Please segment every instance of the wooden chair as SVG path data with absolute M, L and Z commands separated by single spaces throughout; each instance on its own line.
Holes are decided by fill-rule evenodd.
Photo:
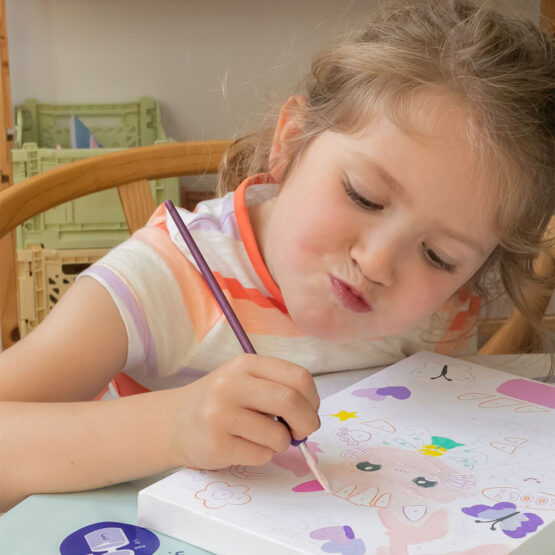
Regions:
M 490 338 L 480 349 L 478 353 L 483 355 L 498 354 L 506 354 L 532 352 L 537 349 L 537 335 L 534 329 L 527 322 L 518 310 L 514 310 L 511 316 L 504 320 L 482 321 L 478 323 L 478 333 Z M 539 278 L 552 280 L 555 276 L 555 246 L 548 252 L 544 251 L 538 257 L 534 266 L 535 273 Z M 535 307 L 538 313 L 545 314 L 553 292 L 552 288 L 551 295 L 527 294 L 528 305 Z M 552 216 L 546 236 L 555 237 L 555 216 Z M 555 320 L 554 314 L 550 319 Z
M 0 192 L 0 238 L 31 217 L 60 204 L 96 192 L 117 187 L 123 210 L 129 228 L 132 233 L 144 225 L 155 208 L 154 200 L 147 180 L 179 176 L 213 174 L 217 172 L 219 163 L 231 140 L 173 143 L 135 148 L 97 156 L 62 166 L 27 179 Z M 19 336 L 17 314 L 10 313 L 0 307 L 2 334 L 2 345 L 7 349 Z M 0 272 L 13 274 L 1 276 L 0 284 L 15 284 L 17 280 L 16 268 L 0 260 Z M 8 286 L 4 285 L 2 295 L 16 295 L 15 287 L 5 290 Z
M 135 148 L 98 156 L 63 166 L 40 174 L 0 192 L 0 238 L 29 218 L 64 202 L 95 192 L 117 187 L 126 219 L 131 232 L 143 226 L 155 208 L 154 201 L 147 180 L 168 177 L 216 173 L 220 160 L 231 141 L 206 141 L 202 142 L 175 143 Z M 515 312 L 481 349 L 479 354 L 494 354 L 526 352 L 532 343 L 534 331 L 524 320 L 520 313 Z M 543 276 L 553 276 L 555 267 L 555 254 L 546 254 L 538 258 L 536 272 Z M 6 348 L 13 342 L 14 328 L 17 324 L 17 315 L 12 315 L 11 321 L 2 313 L 3 343 Z M 544 313 L 550 298 L 529 299 L 538 305 L 539 309 Z M 499 328 L 500 322 L 486 322 L 481 327 Z M 5 322 L 11 322 L 9 329 L 5 329 Z M 0 271 L 6 272 L 4 263 Z

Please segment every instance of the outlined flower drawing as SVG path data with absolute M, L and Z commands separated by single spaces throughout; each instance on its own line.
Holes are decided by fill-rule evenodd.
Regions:
M 228 505 L 241 505 L 249 503 L 252 499 L 246 492 L 250 489 L 246 486 L 240 485 L 232 485 L 224 481 L 216 481 L 206 485 L 205 489 L 196 492 L 194 497 L 204 502 L 202 504 L 209 509 L 217 509 L 222 508 Z

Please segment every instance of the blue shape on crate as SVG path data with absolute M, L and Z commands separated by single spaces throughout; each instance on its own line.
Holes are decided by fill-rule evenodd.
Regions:
M 71 148 L 101 148 L 102 146 L 97 140 L 94 135 L 89 129 L 77 116 L 73 115 L 70 121 L 70 144 Z

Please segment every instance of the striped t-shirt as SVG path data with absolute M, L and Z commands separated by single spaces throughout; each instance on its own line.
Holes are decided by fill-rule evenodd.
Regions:
M 82 273 L 97 280 L 106 287 L 120 311 L 128 336 L 128 354 L 123 372 L 113 381 L 111 389 L 122 395 L 148 390 L 156 390 L 185 385 L 218 367 L 242 351 L 237 339 L 206 284 L 173 221 L 162 204 L 155 212 L 146 226 Z M 299 329 L 289 315 L 279 288 L 268 272 L 256 243 L 248 215 L 248 207 L 276 195 L 278 187 L 261 174 L 245 180 L 234 193 L 198 204 L 195 213 L 179 208 L 179 213 L 193 236 L 251 341 L 258 353 L 285 359 L 305 367 L 313 374 L 388 365 L 420 350 L 434 350 L 455 356 L 475 352 L 475 337 L 466 333 L 463 338 L 436 344 L 437 340 L 458 336 L 470 316 L 475 316 L 479 303 L 476 298 L 462 293 L 421 326 L 405 334 L 378 340 L 358 340 L 346 343 L 335 343 L 307 335 Z

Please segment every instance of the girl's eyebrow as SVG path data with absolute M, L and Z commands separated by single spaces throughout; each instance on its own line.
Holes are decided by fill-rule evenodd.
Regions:
M 388 187 L 409 206 L 412 206 L 411 198 L 406 189 L 383 168 L 362 152 L 355 152 L 355 154 L 368 169 L 379 177 L 384 183 Z M 460 233 L 454 230 L 448 228 L 440 227 L 439 231 L 445 235 L 450 237 L 466 245 L 483 256 L 485 255 L 483 249 L 478 242 L 465 234 Z
M 384 169 L 365 154 L 367 153 L 357 151 L 353 153 L 362 164 L 364 166 L 371 172 L 378 175 L 383 182 L 398 196 L 408 205 L 412 204 L 410 196 L 405 188 Z
M 440 232 L 466 245 L 472 249 L 476 251 L 482 256 L 486 255 L 485 254 L 482 247 L 480 246 L 478 242 L 471 238 L 448 228 L 439 228 Z

